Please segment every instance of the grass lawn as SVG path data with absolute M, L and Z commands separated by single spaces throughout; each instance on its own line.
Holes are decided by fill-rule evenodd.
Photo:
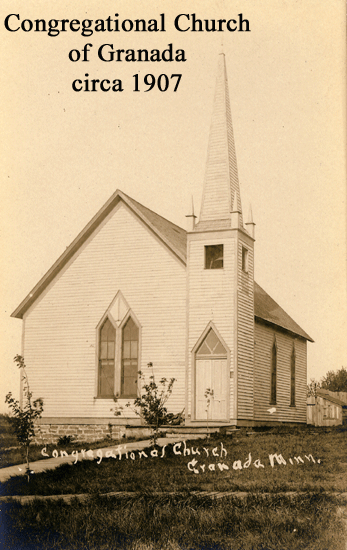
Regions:
M 42 550 L 68 549 L 109 550 L 199 550 L 345 550 L 344 519 L 338 512 L 339 506 L 334 499 L 322 495 L 296 499 L 250 495 L 247 499 L 242 500 L 226 497 L 220 500 L 214 500 L 191 497 L 159 497 L 142 496 L 137 499 L 122 499 L 93 497 L 88 503 L 75 502 L 69 505 L 62 502 L 36 502 L 24 506 L 14 503 L 6 506 L 4 548 L 9 549 Z
M 46 473 L 35 474 L 28 483 L 24 477 L 15 477 L 2 484 L 2 495 L 55 495 L 89 493 L 91 499 L 85 502 L 37 501 L 24 505 L 12 502 L 4 506 L 6 548 L 39 549 L 43 548 L 80 549 L 119 548 L 130 549 L 240 549 L 267 550 L 318 549 L 345 550 L 347 537 L 346 526 L 347 499 L 341 500 L 326 492 L 347 492 L 347 444 L 346 431 L 342 429 L 324 430 L 275 430 L 248 436 L 245 429 L 231 436 L 220 436 L 173 445 L 155 451 L 148 449 L 140 456 L 139 451 L 120 456 L 114 447 L 114 459 L 94 455 L 95 459 L 62 466 Z M 227 496 L 217 500 L 192 494 L 196 491 L 246 491 L 249 495 L 244 499 Z M 137 491 L 137 498 L 103 497 L 99 495 L 114 491 Z M 278 494 L 285 491 L 308 492 L 289 497 Z M 157 495 L 169 492 L 174 495 Z
M 1 490 L 3 495 L 49 495 L 87 493 L 94 494 L 115 491 L 163 492 L 194 491 L 244 491 L 271 492 L 294 491 L 347 491 L 347 431 L 337 429 L 329 432 L 322 430 L 312 432 L 305 430 L 290 431 L 285 429 L 282 433 L 266 432 L 247 437 L 246 431 L 230 436 L 218 436 L 203 440 L 194 440 L 174 445 L 170 444 L 156 451 L 145 449 L 146 456 L 138 451 L 126 454 L 123 442 L 121 460 L 115 444 L 112 458 L 97 457 L 96 450 L 90 454 L 96 457 L 92 460 L 79 461 L 74 465 L 65 464 L 54 470 L 34 475 L 28 484 L 22 476 L 15 477 L 2 484 Z M 270 457 L 276 454 L 281 464 L 276 457 Z M 46 452 L 51 456 L 51 450 Z

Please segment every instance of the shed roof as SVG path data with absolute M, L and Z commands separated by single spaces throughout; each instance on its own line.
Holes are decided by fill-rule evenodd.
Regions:
M 81 246 L 118 204 L 121 200 L 133 211 L 180 260 L 184 264 L 186 264 L 187 252 L 187 235 L 186 231 L 133 199 L 119 190 L 117 190 L 78 235 L 32 290 L 12 313 L 12 317 L 22 318 L 24 314 L 53 280 Z M 287 313 L 255 282 L 254 294 L 255 308 L 255 317 L 282 328 L 311 341 L 313 341 Z
M 332 395 L 330 394 L 332 393 L 327 390 L 323 390 L 325 389 L 318 388 L 316 391 L 317 396 L 321 397 L 335 404 L 340 405 L 343 407 L 346 407 L 346 402 L 345 402 L 339 398 Z

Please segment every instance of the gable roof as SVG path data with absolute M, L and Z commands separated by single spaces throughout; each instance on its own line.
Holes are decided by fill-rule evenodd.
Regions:
M 126 204 L 161 241 L 186 265 L 187 251 L 187 234 L 185 230 L 149 209 L 119 190 L 117 190 L 79 234 L 15 310 L 11 315 L 13 317 L 22 318 L 24 314 L 53 280 L 67 263 L 113 209 L 122 201 Z M 308 340 L 313 341 L 277 303 L 255 282 L 254 297 L 255 317 L 287 330 Z
M 142 205 L 121 191 L 117 189 L 115 192 L 60 256 L 57 260 L 15 310 L 11 315 L 13 317 L 22 318 L 24 314 L 53 280 L 61 270 L 116 206 L 121 200 L 133 211 L 184 264 L 186 264 L 186 231 Z

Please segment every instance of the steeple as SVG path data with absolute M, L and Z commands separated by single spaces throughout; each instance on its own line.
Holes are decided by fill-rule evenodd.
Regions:
M 233 132 L 229 96 L 224 53 L 219 56 L 217 79 L 216 84 L 212 119 L 210 129 L 209 141 L 204 183 L 204 188 L 199 222 L 195 228 L 200 230 L 218 228 L 231 228 L 231 213 L 236 203 L 239 214 L 239 227 L 243 227 L 241 202 Z

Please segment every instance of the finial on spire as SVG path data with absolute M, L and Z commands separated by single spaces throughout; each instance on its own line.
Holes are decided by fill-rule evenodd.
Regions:
M 255 238 L 255 225 L 256 225 L 253 220 L 253 216 L 251 204 L 250 204 L 248 217 L 248 221 L 244 224 L 247 226 L 247 229 L 253 239 Z
M 194 213 L 194 209 L 193 194 L 191 197 L 191 214 L 187 215 L 186 214 L 187 222 L 187 231 L 193 231 L 195 227 L 195 221 L 197 217 Z

